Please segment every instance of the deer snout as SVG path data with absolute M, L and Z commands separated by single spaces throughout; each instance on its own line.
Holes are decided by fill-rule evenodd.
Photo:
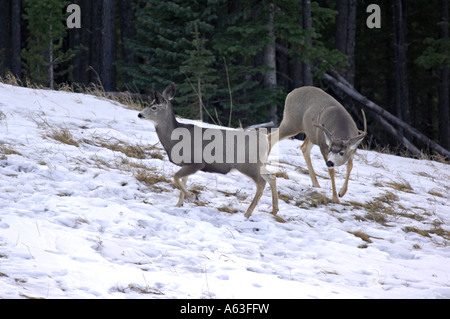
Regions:
M 327 161 L 326 163 L 327 167 L 331 168 L 334 167 L 334 163 L 331 161 Z
M 139 112 L 138 117 L 139 118 L 143 118 L 144 117 L 141 112 L 140 114 Z

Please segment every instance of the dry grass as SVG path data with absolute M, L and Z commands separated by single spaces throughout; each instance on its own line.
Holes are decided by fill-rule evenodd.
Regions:
M 364 216 L 356 215 L 355 218 L 360 221 L 365 221 L 367 220 L 376 222 L 384 226 L 387 226 L 387 215 L 394 215 L 393 203 L 398 200 L 398 196 L 388 191 L 387 192 L 378 197 L 374 198 L 374 200 L 364 203 L 353 201 L 349 201 L 343 205 L 348 205 L 353 207 L 353 209 L 366 211 Z
M 279 171 L 275 173 L 275 177 L 278 178 L 290 179 L 289 178 L 289 177 L 287 173 L 288 172 L 283 171 Z
M 228 206 L 222 206 L 217 208 L 220 211 L 225 212 L 230 214 L 234 214 L 238 212 L 238 209 L 235 209 Z
M 409 183 L 405 180 L 398 182 L 388 182 L 387 185 L 392 188 L 396 190 L 409 193 L 413 193 L 414 192 L 413 189 Z
M 14 149 L 9 145 L 1 145 L 0 148 L 0 154 L 7 155 L 19 155 L 21 156 L 22 154 Z
M 410 226 L 408 226 L 403 229 L 406 232 L 413 232 L 425 237 L 432 238 L 431 234 L 439 236 L 447 240 L 450 240 L 450 231 L 445 231 L 447 230 L 442 229 L 442 227 L 436 227 L 433 229 L 427 230 L 423 230 L 416 227 Z
M 192 186 L 191 185 L 190 191 L 198 197 L 199 194 L 200 196 L 200 193 L 206 188 L 202 185 L 200 184 L 196 184 Z
M 22 82 L 19 77 L 15 76 L 14 74 L 9 71 L 7 71 L 7 73 L 2 77 L 0 77 L 0 82 L 16 86 L 24 86 Z
M 45 131 L 45 136 L 60 142 L 64 144 L 70 145 L 78 147 L 80 143 L 75 139 L 70 131 L 67 127 L 56 127 L 55 125 L 51 125 L 44 117 L 45 113 L 40 114 L 35 114 L 37 116 L 30 118 L 35 122 L 37 126 Z
M 436 190 L 435 190 L 431 189 L 433 190 L 428 191 L 428 195 L 429 193 L 430 195 L 443 198 L 444 196 L 443 194 Z
M 287 194 L 279 193 L 278 196 L 279 199 L 284 201 L 288 204 L 290 204 L 290 202 L 295 198 L 292 196 Z
M 164 157 L 159 151 L 159 149 L 154 145 L 150 145 L 146 147 L 136 144 L 131 144 L 116 138 L 105 138 L 97 136 L 93 136 L 91 140 L 85 139 L 82 141 L 85 143 L 91 145 L 108 149 L 114 152 L 119 152 L 125 155 L 130 158 L 143 159 L 152 158 L 161 159 L 161 161 Z
M 423 152 L 425 151 L 423 149 L 421 154 L 415 156 L 410 153 L 406 150 L 402 150 L 397 147 L 393 147 L 388 145 L 388 146 L 374 148 L 373 151 L 384 154 L 388 154 L 402 157 L 419 159 L 422 160 L 429 160 L 448 164 L 450 160 L 450 159 L 443 155 L 433 152 L 434 153 Z M 363 146 L 362 148 L 366 150 L 372 150 L 368 148 Z
M 121 288 L 123 287 L 116 287 L 110 290 L 115 291 L 122 293 L 127 293 L 134 292 L 140 294 L 160 295 L 164 295 L 164 293 L 159 290 L 159 289 L 147 286 L 142 286 L 137 284 L 132 283 L 127 286 L 128 287 Z
M 415 220 L 416 221 L 422 221 L 426 219 L 419 213 L 412 213 L 411 209 L 407 209 L 398 203 L 399 197 L 394 192 L 387 191 L 371 201 L 364 203 L 354 201 L 350 201 L 342 204 L 349 206 L 352 206 L 356 210 L 366 211 L 364 216 L 359 215 L 355 215 L 355 218 L 360 221 L 364 221 L 368 220 L 373 221 L 387 227 L 388 217 L 396 218 L 403 217 Z M 423 209 L 417 206 L 416 209 Z
M 107 99 L 113 102 L 121 104 L 132 110 L 142 110 L 148 103 L 145 98 L 145 95 L 135 94 L 128 91 L 118 92 L 105 92 L 103 85 L 91 83 L 87 86 L 77 83 L 67 84 L 69 83 L 60 83 L 54 90 L 75 93 L 83 93 L 92 95 L 100 98 Z M 2 77 L 0 77 L 0 82 L 16 86 L 44 90 L 52 90 L 46 86 L 33 84 L 28 80 L 23 81 L 10 72 L 8 72 Z
M 416 233 L 425 237 L 431 237 L 429 233 L 429 231 L 421 230 L 415 227 L 408 226 L 404 228 L 405 233 L 406 232 L 412 232 Z
M 217 191 L 221 192 L 222 193 L 227 197 L 235 197 L 240 200 L 242 201 L 246 199 L 247 197 L 247 195 L 246 195 L 239 190 L 232 192 L 227 191 L 218 189 Z
M 317 191 L 313 190 L 309 194 L 305 194 L 302 198 L 301 200 L 296 200 L 295 202 L 295 206 L 305 209 L 314 208 L 318 208 L 316 207 L 327 205 L 331 203 L 332 203 L 331 199 Z
M 395 194 L 389 191 L 386 191 L 386 192 L 378 197 L 375 198 L 375 200 L 380 201 L 384 203 L 391 204 L 394 202 L 399 200 L 399 197 Z
M 54 127 L 50 127 L 50 132 L 46 135 L 49 137 L 55 140 L 65 144 L 74 146 L 78 147 L 79 146 L 79 142 L 75 140 L 73 136 L 70 131 L 66 128 L 64 128 L 58 129 Z
M 360 231 L 355 231 L 357 232 L 350 232 L 348 233 L 352 234 L 357 237 L 360 238 L 364 241 L 368 243 L 372 243 L 371 236 L 365 233 Z
M 134 174 L 135 177 L 138 181 L 150 186 L 152 186 L 161 182 L 170 183 L 172 182 L 165 177 L 166 176 L 160 175 L 158 174 L 153 171 L 149 170 L 139 169 L 141 170 L 137 170 Z
M 367 233 L 360 231 L 350 232 L 349 230 L 349 233 L 361 239 L 365 242 L 365 244 L 359 245 L 358 248 L 367 248 L 368 246 L 368 244 L 372 243 L 371 237 L 372 238 L 376 239 L 380 239 L 382 240 L 383 238 L 372 236 L 367 234 Z
M 84 88 L 84 92 L 95 96 L 119 103 L 126 106 L 128 108 L 134 110 L 142 110 L 147 105 L 147 101 L 143 100 L 141 97 L 137 98 L 135 94 L 129 92 L 129 91 L 110 93 L 112 92 L 105 92 L 105 91 L 102 85 L 96 84 L 91 83 L 88 87 Z

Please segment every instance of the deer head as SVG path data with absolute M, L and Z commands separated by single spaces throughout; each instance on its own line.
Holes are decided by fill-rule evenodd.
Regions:
M 175 84 L 171 82 L 161 94 L 155 91 L 151 91 L 149 95 L 150 105 L 137 115 L 139 116 L 137 117 L 149 120 L 153 122 L 155 126 L 166 123 L 166 122 L 174 117 L 172 107 L 171 101 L 175 94 Z
M 317 123 L 314 123 L 314 126 L 322 130 L 324 134 L 326 143 L 328 147 L 328 155 L 326 161 L 326 165 L 330 168 L 335 166 L 339 166 L 347 162 L 354 153 L 359 145 L 367 134 L 367 124 L 365 114 L 363 110 L 361 110 L 363 115 L 364 123 L 364 131 L 359 130 L 357 135 L 353 137 L 346 139 L 336 137 L 322 124 L 318 124 L 321 122 L 322 110 L 319 114 Z

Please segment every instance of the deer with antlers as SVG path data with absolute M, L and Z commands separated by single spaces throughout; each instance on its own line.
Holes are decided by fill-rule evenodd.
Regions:
M 292 90 L 286 98 L 283 118 L 278 130 L 269 135 L 270 150 L 275 143 L 283 139 L 301 133 L 306 133 L 306 138 L 301 146 L 302 152 L 314 187 L 320 187 L 311 162 L 310 151 L 314 145 L 318 145 L 325 161 L 331 179 L 333 195 L 332 202 L 339 203 L 335 182 L 335 167 L 340 166 L 347 163 L 347 171 L 344 184 L 339 192 L 339 197 L 344 196 L 347 191 L 349 178 L 353 165 L 353 157 L 358 146 L 367 134 L 367 124 L 364 112 L 362 110 L 364 121 L 364 130 L 360 131 L 350 115 L 342 105 L 331 96 L 319 88 L 307 86 Z

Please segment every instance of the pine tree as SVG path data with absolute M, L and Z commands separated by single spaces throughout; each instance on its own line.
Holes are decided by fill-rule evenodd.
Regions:
M 22 55 L 25 61 L 25 69 L 26 75 L 32 83 L 44 85 L 53 88 L 55 76 L 55 69 L 58 65 L 72 57 L 68 54 L 62 52 L 63 39 L 67 31 L 66 27 L 63 23 L 65 20 L 64 9 L 68 2 L 59 0 L 48 0 L 44 1 L 36 0 L 24 0 L 25 12 L 23 17 L 28 23 L 29 36 L 27 42 L 27 48 L 23 50 Z
M 268 30 L 268 16 L 264 4 L 260 1 L 228 1 L 228 3 L 220 8 L 219 19 L 216 34 L 213 40 L 215 54 L 222 59 L 218 66 L 222 81 L 219 85 L 217 92 L 219 101 L 216 107 L 219 117 L 227 123 L 231 122 L 233 127 L 241 124 L 246 125 L 267 120 L 269 116 L 268 105 L 277 104 L 276 96 L 277 88 L 266 88 L 262 86 L 264 74 L 271 70 L 263 65 L 263 49 L 266 44 L 271 41 Z M 231 82 L 228 87 L 227 81 Z
M 165 86 L 171 82 L 179 83 L 184 81 L 184 76 L 179 70 L 180 65 L 190 56 L 185 52 L 189 49 L 190 37 L 190 32 L 186 30 L 187 24 L 195 19 L 195 13 L 187 1 L 175 0 L 170 1 L 144 0 L 138 0 L 135 6 L 135 15 L 136 35 L 134 40 L 129 41 L 129 46 L 134 52 L 137 59 L 137 63 L 127 65 L 124 69 L 133 79 L 134 84 L 139 90 L 158 89 Z
M 207 47 L 195 49 L 196 39 L 193 40 L 194 24 L 197 24 L 199 39 L 205 46 L 213 28 L 212 22 L 217 17 L 214 12 L 217 3 L 224 0 L 197 0 L 193 1 L 173 0 L 169 1 L 145 0 L 138 0 L 135 6 L 135 18 L 136 34 L 134 39 L 126 42 L 134 53 L 136 62 L 124 65 L 122 70 L 133 80 L 131 86 L 143 91 L 164 88 L 168 83 L 173 82 L 177 84 L 177 91 L 176 100 L 181 101 L 185 95 L 191 95 L 195 94 L 189 81 L 193 74 L 187 74 L 188 66 L 198 62 L 209 68 L 212 56 Z M 178 115 L 193 116 L 191 109 L 179 106 L 175 102 L 174 106 Z M 206 57 L 206 61 L 199 61 Z M 204 71 L 200 70 L 197 75 Z
M 193 94 L 187 95 L 184 99 L 186 102 L 192 99 L 197 101 L 197 107 L 199 111 L 199 117 L 202 122 L 203 116 L 204 100 L 208 100 L 215 92 L 218 86 L 214 83 L 218 78 L 215 74 L 215 69 L 212 67 L 215 61 L 215 57 L 212 52 L 212 51 L 205 48 L 206 40 L 207 39 L 201 38 L 198 28 L 198 23 L 194 20 L 194 28 L 192 45 L 193 49 L 186 51 L 189 55 L 188 59 L 183 62 L 182 66 L 180 66 L 180 72 L 186 75 L 186 80 L 184 86 L 188 85 Z
M 228 0 L 195 0 L 187 2 L 180 0 L 161 1 L 151 0 L 137 0 L 135 7 L 135 17 L 136 34 L 133 40 L 126 41 L 128 47 L 133 50 L 136 61 L 125 65 L 123 69 L 132 81 L 128 86 L 143 91 L 163 88 L 172 81 L 177 84 L 177 96 L 174 104 L 177 114 L 183 116 L 198 117 L 198 111 L 192 112 L 193 107 L 185 107 L 186 104 L 195 106 L 195 110 L 200 110 L 200 105 L 204 104 L 215 121 L 234 126 L 241 124 L 245 125 L 267 121 L 274 118 L 276 109 L 281 116 L 282 110 L 276 106 L 283 104 L 285 96 L 278 80 L 287 76 L 276 71 L 278 48 L 280 41 L 288 48 L 290 57 L 306 62 L 317 68 L 327 69 L 344 61 L 344 57 L 335 50 L 328 49 L 322 41 L 321 32 L 330 22 L 335 12 L 330 9 L 322 8 L 315 2 L 311 2 L 312 27 L 305 31 L 301 23 L 302 9 L 298 0 L 252 0 L 248 1 Z

